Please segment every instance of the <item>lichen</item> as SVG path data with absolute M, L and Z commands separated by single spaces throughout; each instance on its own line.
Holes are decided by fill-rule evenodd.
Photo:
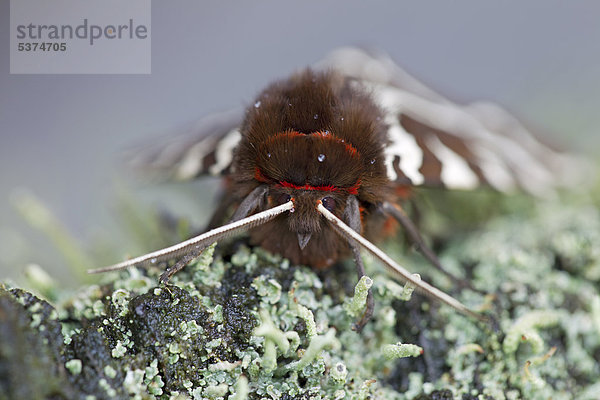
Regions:
M 395 343 L 397 344 L 387 344 L 382 347 L 381 351 L 386 359 L 391 360 L 396 358 L 413 357 L 417 357 L 423 353 L 423 349 L 417 345 L 411 344 Z
M 488 324 L 470 319 L 393 281 L 370 257 L 364 257 L 368 275 L 357 286 L 351 261 L 319 273 L 238 241 L 208 249 L 202 257 L 174 276 L 169 286 L 157 285 L 163 265 L 103 275 L 99 284 L 87 285 L 73 295 L 62 294 L 55 281 L 43 278 L 39 270 L 33 276 L 40 293 L 55 299 L 54 305 L 20 289 L 0 288 L 0 399 L 20 398 L 249 399 L 547 399 L 597 398 L 600 352 L 600 214 L 596 208 L 583 206 L 577 201 L 514 201 L 495 196 L 511 212 L 480 220 L 478 230 L 465 226 L 447 232 L 444 227 L 456 225 L 454 213 L 443 211 L 424 221 L 440 244 L 436 249 L 446 267 L 466 280 L 479 291 L 457 288 L 418 256 L 396 242 L 385 248 L 410 269 L 454 295 L 470 307 L 484 310 L 495 322 Z M 369 286 L 375 301 L 374 316 L 360 334 L 350 329 L 364 309 Z M 460 197 L 460 207 L 472 208 L 467 199 Z M 452 198 L 443 204 L 457 208 Z
M 349 298 L 345 304 L 345 310 L 350 316 L 357 317 L 363 313 L 367 302 L 367 297 L 369 290 L 373 284 L 372 279 L 367 276 L 363 276 L 358 282 L 355 287 L 354 294 L 351 298 Z

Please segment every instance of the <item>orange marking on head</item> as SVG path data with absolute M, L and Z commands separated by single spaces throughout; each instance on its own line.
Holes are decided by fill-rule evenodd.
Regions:
M 262 172 L 258 166 L 256 166 L 255 169 L 254 174 L 254 178 L 258 181 L 262 183 L 269 183 L 272 181 L 266 177 Z
M 301 133 L 297 131 L 284 131 L 269 137 L 264 143 L 264 144 L 268 145 L 281 140 L 290 139 L 294 139 L 300 137 L 316 137 L 320 139 L 334 142 L 338 143 L 343 144 L 347 153 L 352 157 L 358 157 L 359 153 L 357 149 L 350 143 L 346 142 L 344 139 L 340 138 L 328 131 L 317 131 L 307 135 L 308 134 Z
M 332 185 L 314 186 L 308 184 L 302 185 L 296 185 L 292 183 L 286 181 L 282 181 L 277 184 L 283 187 L 290 188 L 302 190 L 315 190 L 320 191 L 339 192 L 343 191 L 349 194 L 358 194 L 358 189 L 360 185 L 360 179 L 356 184 L 351 187 L 347 188 L 336 187 Z
M 262 183 L 266 183 L 275 184 L 281 187 L 296 189 L 301 190 L 315 190 L 319 191 L 340 192 L 345 192 L 353 195 L 357 195 L 361 183 L 360 178 L 352 187 L 337 187 L 333 185 L 329 185 L 315 186 L 307 184 L 302 185 L 298 185 L 285 181 L 281 181 L 277 182 L 265 176 L 262 172 L 259 167 L 255 167 L 254 178 L 258 181 Z
M 304 134 L 300 133 L 296 131 L 285 131 L 276 134 L 272 136 L 265 140 L 264 144 L 270 144 L 277 141 L 284 139 L 290 139 L 296 137 L 303 136 L 307 136 Z
M 328 131 L 318 131 L 311 134 L 323 139 L 337 142 L 343 144 L 347 153 L 352 157 L 358 157 L 359 155 L 358 151 L 352 144 L 345 142 L 345 140 L 340 138 L 333 134 Z

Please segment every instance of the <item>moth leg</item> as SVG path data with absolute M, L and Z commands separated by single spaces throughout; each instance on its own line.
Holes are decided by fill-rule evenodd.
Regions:
M 267 185 L 261 185 L 256 188 L 249 194 L 244 199 L 234 214 L 230 222 L 234 222 L 244 218 L 264 202 L 264 197 L 268 190 Z M 166 285 L 172 276 L 198 257 L 207 246 L 202 247 L 191 251 L 180 258 L 177 262 L 162 273 L 159 280 Z M 227 199 L 225 203 L 227 207 L 233 203 Z
M 230 222 L 236 221 L 247 216 L 256 206 L 263 205 L 264 197 L 268 190 L 267 185 L 261 185 L 252 191 L 242 202 L 238 207 L 231 219 Z M 222 225 L 228 210 L 236 201 L 235 196 L 231 196 L 228 192 L 226 192 L 219 196 L 218 197 L 219 205 L 212 215 L 205 231 L 213 229 Z
M 418 229 L 406 213 L 399 205 L 388 202 L 384 202 L 381 206 L 383 212 L 395 218 L 401 225 L 418 251 L 422 254 L 429 263 L 453 281 L 458 287 L 468 288 L 479 293 L 483 293 L 481 291 L 475 288 L 468 282 L 455 276 L 444 268 L 436 255 L 426 244 Z
M 359 203 L 355 196 L 349 196 L 346 203 L 345 211 L 343 217 L 344 221 L 356 232 L 361 233 L 362 229 L 362 225 L 360 217 Z M 374 302 L 372 293 L 372 289 L 369 289 L 367 297 L 366 309 L 360 320 L 353 325 L 352 329 L 359 333 L 372 317 L 374 308 Z M 358 280 L 360 280 L 365 274 L 364 264 L 360 252 L 360 246 L 353 240 L 348 240 L 348 243 L 351 249 L 357 270 Z
M 190 263 L 195 259 L 200 256 L 200 255 L 204 249 L 200 250 L 195 250 L 191 252 L 186 254 L 182 257 L 173 265 L 165 270 L 161 275 L 159 279 L 159 283 L 167 285 L 169 281 L 172 276 Z
M 265 201 L 265 196 L 268 191 L 268 185 L 260 185 L 247 195 L 238 207 L 232 217 L 230 222 L 234 222 L 246 217 L 254 210 L 263 206 Z

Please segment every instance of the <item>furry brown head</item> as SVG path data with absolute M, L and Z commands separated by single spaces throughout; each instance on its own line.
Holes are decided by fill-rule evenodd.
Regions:
M 241 129 L 242 139 L 234 155 L 233 168 L 234 193 L 241 198 L 261 184 L 268 185 L 268 207 L 284 203 L 293 197 L 296 211 L 283 216 L 251 232 L 253 242 L 296 262 L 324 268 L 347 254 L 348 246 L 327 225 L 315 207 L 319 199 L 331 211 L 340 216 L 344 214 L 346 201 L 349 195 L 356 195 L 364 211 L 387 199 L 389 187 L 383 156 L 383 149 L 387 142 L 386 129 L 381 112 L 367 93 L 351 81 L 331 73 L 317 73 L 307 69 L 286 80 L 274 83 L 259 95 L 254 106 L 249 109 Z

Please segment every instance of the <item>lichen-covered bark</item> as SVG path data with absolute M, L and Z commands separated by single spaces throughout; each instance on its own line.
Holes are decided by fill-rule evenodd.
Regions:
M 407 302 L 403 286 L 391 280 L 370 258 L 366 262 L 376 303 L 374 318 L 359 335 L 351 330 L 360 298 L 351 303 L 355 277 L 351 263 L 319 273 L 287 262 L 260 249 L 236 245 L 213 249 L 174 277 L 170 286 L 157 287 L 158 268 L 147 270 L 132 269 L 104 277 L 102 285 L 91 285 L 53 305 L 19 289 L 0 289 L 0 399 L 156 398 L 347 399 L 595 399 L 600 391 L 600 289 L 600 216 L 596 208 L 569 201 L 510 203 L 509 212 L 487 220 L 476 230 L 443 230 L 452 224 L 435 218 L 426 222 L 441 239 L 439 249 L 443 263 L 483 293 L 457 289 L 416 255 L 396 244 L 386 246 L 396 259 L 472 307 L 494 316 L 495 324 L 477 322 L 415 294 Z M 482 206 L 497 207 L 497 196 Z

